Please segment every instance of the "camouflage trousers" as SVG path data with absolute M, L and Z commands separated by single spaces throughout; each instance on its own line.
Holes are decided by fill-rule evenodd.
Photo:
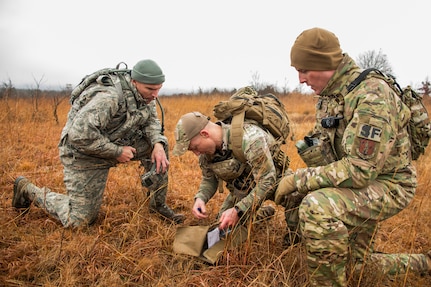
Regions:
M 310 193 L 303 198 L 298 208 L 286 213 L 286 219 L 290 228 L 294 227 L 295 217 L 306 249 L 308 270 L 310 286 L 347 286 L 347 273 L 362 268 L 364 262 L 379 266 L 379 269 L 388 274 L 402 274 L 409 270 L 419 273 L 426 272 L 428 268 L 426 254 L 386 254 L 373 252 L 373 241 L 379 222 L 397 214 L 406 207 L 414 196 L 414 189 L 408 191 L 397 186 L 396 191 L 383 183 L 375 181 L 366 188 L 360 189 L 336 188 L 324 188 Z
M 60 154 L 64 169 L 64 181 L 67 194 L 56 193 L 45 187 L 40 188 L 32 184 L 26 186 L 26 192 L 35 205 L 43 209 L 49 214 L 61 222 L 64 227 L 74 227 L 91 224 L 96 220 L 102 204 L 104 192 L 109 172 L 110 167 L 97 168 L 97 158 L 90 162 L 77 159 L 69 153 L 61 152 Z M 168 173 L 164 173 L 162 181 L 156 189 L 149 192 L 150 196 L 150 207 L 154 208 L 165 203 L 167 191 Z M 151 152 L 151 148 L 148 144 L 142 143 L 137 149 L 139 153 L 136 160 L 143 157 L 150 158 Z M 141 160 L 142 164 L 147 171 L 151 169 L 151 160 Z M 91 164 L 92 168 L 84 168 Z
M 151 156 L 153 148 L 151 144 L 147 138 L 139 138 L 132 141 L 131 146 L 136 147 L 136 157 L 132 160 L 140 160 L 142 165 L 145 169 L 146 172 L 150 171 L 152 167 Z M 165 204 L 167 195 L 168 187 L 168 172 L 164 173 L 160 182 L 152 190 L 148 189 L 147 195 L 149 198 L 149 204 L 150 208 L 157 209 L 158 206 Z M 168 160 L 169 160 L 169 148 L 168 144 L 164 144 L 164 150 Z
M 75 227 L 93 223 L 96 219 L 102 203 L 103 195 L 109 171 L 109 169 L 79 170 L 72 169 L 64 166 L 64 181 L 66 188 L 67 194 L 56 193 L 45 187 L 40 188 L 33 185 L 27 185 L 26 190 L 35 205 L 45 210 L 50 215 L 60 221 L 64 227 Z

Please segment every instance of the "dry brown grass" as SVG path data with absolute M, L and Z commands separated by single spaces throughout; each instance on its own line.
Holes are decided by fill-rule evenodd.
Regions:
M 69 107 L 66 100 L 59 107 L 60 124 L 56 125 L 52 114 L 53 108 L 50 99 L 41 99 L 38 111 L 34 117 L 34 108 L 30 100 L 17 99 L 0 102 L 0 175 L 0 217 L 0 286 L 305 286 L 307 281 L 303 249 L 299 247 L 283 248 L 281 244 L 285 228 L 283 210 L 278 208 L 275 219 L 256 228 L 246 243 L 238 250 L 226 252 L 217 266 L 211 266 L 189 257 L 172 253 L 172 244 L 176 227 L 149 213 L 147 199 L 141 188 L 138 174 L 143 172 L 137 163 L 119 166 L 111 170 L 105 194 L 104 203 L 97 222 L 90 227 L 77 230 L 64 229 L 59 223 L 49 217 L 40 209 L 31 207 L 28 213 L 21 214 L 11 207 L 13 180 L 20 175 L 24 175 L 40 186 L 46 186 L 56 191 L 64 192 L 62 168 L 58 157 L 57 144 Z M 429 222 L 431 207 L 427 189 L 430 184 L 429 155 L 425 155 L 417 164 L 420 183 L 416 197 L 411 205 L 399 215 L 385 222 L 378 234 L 377 245 L 378 250 L 388 252 L 424 252 L 431 248 L 429 240 L 431 229 Z M 200 180 L 200 173 L 195 155 L 189 153 L 179 158 L 171 157 L 169 205 L 187 215 L 186 224 L 205 224 L 210 222 L 194 220 L 189 210 Z M 219 96 L 184 96 L 180 97 L 165 97 L 161 99 L 165 109 L 166 131 L 171 147 L 174 143 L 173 131 L 178 118 L 184 113 L 195 110 L 211 115 L 213 105 L 227 97 Z M 291 95 L 282 99 L 289 113 L 296 139 L 301 138 L 313 124 L 314 100 L 311 96 Z M 424 277 L 413 275 L 391 278 L 382 277 L 375 270 L 367 271 L 361 279 L 355 278 L 348 286 L 429 286 L 430 276 Z M 291 156 L 293 169 L 304 166 L 294 150 L 294 142 L 290 141 L 286 146 L 287 153 Z M 217 194 L 215 199 L 210 202 L 209 209 L 213 221 L 225 194 Z

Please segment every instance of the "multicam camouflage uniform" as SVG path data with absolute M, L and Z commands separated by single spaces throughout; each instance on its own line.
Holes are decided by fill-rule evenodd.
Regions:
M 133 160 L 140 160 L 147 171 L 151 168 L 150 158 L 154 144 L 159 142 L 163 144 L 168 156 L 168 146 L 166 137 L 161 134 L 161 126 L 157 116 L 155 101 L 146 104 L 134 86 L 130 84 L 128 90 L 124 90 L 122 96 L 114 85 L 102 85 L 94 82 L 75 100 L 69 113 L 67 122 L 62 132 L 59 148 L 61 161 L 64 167 L 64 181 L 68 195 L 52 192 L 47 187 L 39 188 L 31 184 L 27 186 L 27 191 L 36 205 L 46 210 L 49 214 L 58 219 L 66 227 L 92 223 L 96 218 L 102 203 L 102 199 L 108 175 L 109 169 L 119 163 L 116 159 L 122 152 L 122 146 L 134 146 L 137 151 Z M 150 202 L 150 208 L 165 203 L 168 176 L 166 172 L 163 180 Z M 127 83 L 130 83 L 130 75 L 125 75 Z M 113 81 L 120 81 L 117 76 Z
M 322 145 L 318 160 L 305 156 L 304 161 L 309 164 L 307 168 L 297 170 L 294 177 L 299 193 L 306 195 L 299 207 L 299 225 L 305 245 L 311 286 L 347 286 L 346 272 L 348 261 L 356 265 L 356 269 L 365 261 L 380 265 L 380 270 L 393 274 L 405 273 L 408 269 L 420 272 L 427 271 L 426 256 L 421 254 L 391 254 L 373 253 L 373 238 L 380 221 L 387 219 L 399 213 L 411 202 L 417 185 L 416 172 L 411 162 L 410 145 L 406 125 L 410 117 L 410 111 L 384 81 L 372 78 L 364 81 L 348 95 L 344 89 L 359 75 L 360 69 L 346 53 L 343 60 L 326 87 L 321 93 L 316 108 L 316 124 L 308 140 Z M 329 121 L 322 124 L 322 120 L 332 116 L 339 118 L 331 128 Z
M 227 209 L 237 206 L 244 214 L 243 220 L 256 212 L 256 211 L 266 199 L 273 199 L 276 183 L 280 178 L 281 174 L 281 170 L 275 166 L 272 155 L 277 147 L 276 141 L 270 133 L 255 125 L 248 123 L 244 123 L 244 132 L 242 145 L 247 163 L 243 164 L 232 155 L 232 151 L 229 147 L 230 142 L 230 125 L 218 122 L 222 126 L 223 134 L 223 146 L 221 151 L 217 151 L 215 155 L 200 155 L 199 161 L 203 176 L 198 192 L 195 197 L 201 199 L 206 203 L 213 197 L 218 188 L 219 180 L 226 182 L 226 187 L 230 192 L 219 211 L 219 216 Z

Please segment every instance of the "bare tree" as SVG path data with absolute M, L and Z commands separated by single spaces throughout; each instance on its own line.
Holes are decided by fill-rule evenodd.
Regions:
M 260 77 L 260 76 L 259 72 L 256 71 L 252 73 L 252 79 L 250 83 L 251 86 L 257 91 L 259 91 L 263 89 L 265 85 L 261 82 Z
M 15 88 L 12 83 L 11 79 L 8 79 L 8 82 L 3 82 L 2 85 L 0 92 L 0 99 L 7 99 L 12 96 L 15 91 Z
M 33 91 L 31 92 L 33 107 L 33 116 L 32 114 L 33 119 L 35 119 L 37 115 L 39 108 L 39 99 L 41 95 L 41 91 L 40 89 L 41 83 L 43 79 L 43 75 L 40 79 L 41 80 L 36 80 L 36 78 L 34 76 L 33 79 L 36 85 L 36 88 L 31 90 Z
M 11 116 L 11 109 L 9 105 L 9 98 L 16 92 L 15 88 L 12 83 L 11 79 L 9 79 L 8 82 L 4 82 L 3 81 L 0 95 L 0 99 L 4 100 L 4 102 L 6 106 L 6 112 L 9 119 Z
M 58 111 L 58 107 L 61 103 L 61 102 L 67 98 L 68 91 L 66 90 L 67 91 L 63 91 L 59 94 L 57 93 L 53 96 L 52 100 L 53 110 L 53 114 L 56 124 L 59 124 Z
M 282 88 L 282 91 L 283 95 L 286 95 L 290 93 L 290 89 L 288 85 L 289 82 L 287 78 L 285 78 L 284 84 Z
M 394 76 L 393 74 L 393 70 L 387 58 L 387 54 L 383 54 L 382 50 L 379 50 L 379 52 L 374 51 L 376 50 L 371 50 L 366 52 L 362 53 L 358 56 L 356 61 L 359 66 L 364 69 L 371 68 L 375 68 L 381 71 L 386 74 Z
M 421 82 L 421 87 L 418 88 L 418 90 L 420 90 L 424 96 L 430 96 L 431 88 L 431 84 L 429 79 L 428 76 L 427 76 L 424 81 Z

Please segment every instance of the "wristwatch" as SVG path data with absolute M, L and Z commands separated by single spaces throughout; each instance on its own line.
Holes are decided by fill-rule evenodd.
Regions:
M 241 210 L 240 210 L 238 206 L 234 206 L 235 209 L 239 218 L 241 218 L 242 217 L 244 212 Z

